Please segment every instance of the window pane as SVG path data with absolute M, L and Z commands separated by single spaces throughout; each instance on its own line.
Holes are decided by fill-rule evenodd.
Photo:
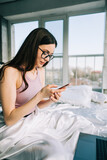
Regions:
M 101 13 L 99 13 L 87 15 L 73 16 L 69 18 L 69 70 L 74 67 L 73 66 L 70 60 L 75 58 L 75 66 L 76 64 L 74 71 L 75 69 L 74 80 L 76 85 L 83 84 L 91 85 L 93 88 L 97 88 L 102 87 L 102 76 L 103 62 L 104 42 L 105 22 L 105 12 Z M 71 79 L 70 74 L 69 75 L 69 79 Z M 92 55 L 92 57 L 89 56 Z M 101 54 L 102 56 L 99 55 Z M 70 56 L 72 55 L 73 57 Z
M 86 83 L 85 80 L 85 74 L 86 76 L 85 69 L 85 57 L 79 57 L 81 58 L 77 58 L 77 85 L 78 85 Z
M 93 56 L 91 57 L 81 57 L 69 58 L 69 80 L 72 84 L 73 85 L 81 85 L 83 84 L 90 85 L 94 88 L 101 88 L 102 86 L 102 72 L 103 60 L 103 56 L 101 57 L 102 56 L 97 57 L 99 56 Z
M 88 84 L 92 86 L 94 88 L 101 88 L 102 86 L 102 75 L 103 61 L 103 56 L 101 57 L 96 57 L 98 56 L 94 57 L 87 57 L 86 60 L 86 78 L 88 82 Z
M 14 24 L 15 32 L 15 52 L 16 54 L 21 45 L 24 41 L 25 39 L 28 35 L 33 29 L 38 28 L 38 21 L 34 21 L 36 22 L 28 22 L 22 23 Z
M 63 20 L 58 20 L 56 21 L 50 21 L 45 23 L 45 28 L 49 30 L 55 37 L 58 43 L 58 45 L 56 49 L 55 50 L 55 54 L 56 56 L 64 54 L 63 53 Z
M 69 18 L 69 55 L 91 54 L 103 54 L 104 42 L 104 36 L 105 18 L 105 13 L 99 13 L 95 14 L 86 15 L 78 16 L 74 16 Z
M 53 61 L 53 70 L 54 68 L 53 75 L 54 83 L 58 85 L 61 85 L 62 83 L 62 58 L 55 58 Z
M 49 30 L 55 37 L 57 41 L 58 45 L 56 49 L 55 50 L 54 54 L 55 58 L 50 62 L 49 63 L 46 67 L 46 84 L 53 84 L 53 83 L 58 85 L 62 85 L 62 64 L 63 48 L 63 20 L 57 20 L 55 21 L 51 21 L 45 22 L 45 28 Z M 57 56 L 61 56 L 61 58 L 59 57 Z
M 103 57 L 95 57 L 95 69 L 93 73 L 94 75 L 94 82 L 93 87 L 96 88 L 101 88 L 102 86 L 102 74 L 103 66 L 102 68 L 103 64 Z
M 46 67 L 46 84 L 51 84 L 56 83 L 54 84 L 61 85 L 62 83 L 62 58 L 54 58 L 53 60 L 49 62 L 49 63 Z
M 46 79 L 45 80 L 46 84 L 51 84 L 53 80 L 53 61 L 54 60 L 50 61 L 46 67 L 45 74 Z
M 77 77 L 76 73 L 77 75 L 76 70 L 76 62 L 77 64 L 76 58 L 69 58 L 69 83 L 70 81 L 72 85 L 76 85 L 76 75 Z
M 95 60 L 95 71 L 102 71 L 103 67 L 102 68 L 103 64 L 103 57 L 99 56 L 100 57 L 96 57 Z
M 77 85 L 86 84 L 85 75 L 86 77 L 86 71 L 85 67 L 86 63 L 85 64 L 86 60 L 85 57 L 76 57 L 74 58 L 69 58 L 70 73 L 69 71 L 69 73 L 70 79 L 69 79 L 72 84 L 73 85 Z
M 87 83 L 86 84 L 93 86 L 94 77 L 93 76 L 93 72 L 95 69 L 95 57 L 86 57 L 86 77 Z

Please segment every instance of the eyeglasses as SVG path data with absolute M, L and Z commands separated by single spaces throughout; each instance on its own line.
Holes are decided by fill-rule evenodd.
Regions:
M 43 51 L 40 47 L 38 47 L 42 52 L 41 56 L 43 59 L 47 59 L 45 58 L 49 57 L 49 61 L 53 59 L 55 57 L 53 55 L 49 55 L 47 51 Z

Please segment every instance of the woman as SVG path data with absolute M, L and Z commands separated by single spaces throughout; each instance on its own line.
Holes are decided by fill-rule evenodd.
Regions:
M 39 28 L 32 31 L 25 40 L 15 57 L 9 62 L 7 63 L 1 68 L 0 73 L 0 97 L 2 105 L 4 118 L 6 125 L 12 125 L 19 121 L 22 117 L 29 115 L 32 112 L 37 108 L 36 105 L 40 108 L 46 107 L 47 106 L 53 102 L 55 102 L 59 99 L 61 90 L 55 90 L 51 89 L 58 86 L 54 85 L 48 85 L 44 88 L 44 68 L 53 57 L 53 53 L 56 46 L 57 46 L 57 42 L 53 35 L 50 32 L 43 28 Z M 50 98 L 47 100 L 42 101 L 45 98 Z
M 18 52 L 16 56 L 10 61 L 3 65 L 3 66 L 0 70 L 0 98 L 3 110 L 3 114 L 0 113 L 0 160 L 6 159 L 7 160 L 73 160 L 75 148 L 79 134 L 79 131 L 81 131 L 86 127 L 93 125 L 85 119 L 78 117 L 72 113 L 68 113 L 65 109 L 67 106 L 60 111 L 60 106 L 50 107 L 46 107 L 53 103 L 58 101 L 61 95 L 61 92 L 65 90 L 64 88 L 60 89 L 55 89 L 56 85 L 48 85 L 44 87 L 44 71 L 43 67 L 47 65 L 49 61 L 53 58 L 53 53 L 57 43 L 54 37 L 50 32 L 43 28 L 39 28 L 32 31 L 25 40 Z M 38 108 L 45 108 L 46 109 L 40 109 Z
M 52 156 L 55 160 L 60 158 L 63 159 L 63 157 L 60 149 L 62 146 L 59 142 L 55 143 L 56 140 L 51 137 L 45 133 L 47 122 L 45 117 L 48 117 L 48 115 L 44 116 L 40 113 L 39 108 L 43 108 L 53 103 L 58 101 L 61 95 L 60 93 L 65 89 L 52 89 L 58 86 L 51 84 L 53 85 L 48 85 L 44 87 L 44 68 L 53 57 L 54 50 L 57 45 L 57 42 L 55 38 L 49 31 L 44 28 L 37 28 L 30 33 L 27 37 L 14 58 L 2 66 L 0 70 L 0 98 L 2 106 L 3 114 L 0 114 L 0 159 L 8 158 L 9 159 L 14 160 L 18 159 L 22 160 L 27 159 L 43 160 L 44 158 L 49 157 L 48 158 Z M 43 141 L 43 144 L 40 142 Z

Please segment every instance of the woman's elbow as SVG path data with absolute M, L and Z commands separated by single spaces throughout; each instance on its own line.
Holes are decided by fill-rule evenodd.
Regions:
M 11 121 L 10 121 L 5 118 L 4 121 L 6 126 L 11 126 L 12 125 Z
M 11 126 L 16 123 L 7 117 L 4 117 L 4 121 L 7 127 L 8 126 Z
M 11 114 L 14 112 L 12 112 L 8 114 L 4 114 L 4 121 L 7 126 L 11 126 L 17 122 L 17 121 L 16 117 Z

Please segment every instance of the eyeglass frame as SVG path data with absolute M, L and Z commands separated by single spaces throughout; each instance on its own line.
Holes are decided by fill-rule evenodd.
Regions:
M 45 59 L 44 60 L 48 57 L 49 57 L 49 61 L 50 61 L 55 57 L 53 55 L 49 55 L 48 52 L 47 51 L 43 51 L 39 46 L 38 48 L 42 51 L 41 58 Z M 47 56 L 43 58 L 42 56 L 46 54 L 48 54 Z

